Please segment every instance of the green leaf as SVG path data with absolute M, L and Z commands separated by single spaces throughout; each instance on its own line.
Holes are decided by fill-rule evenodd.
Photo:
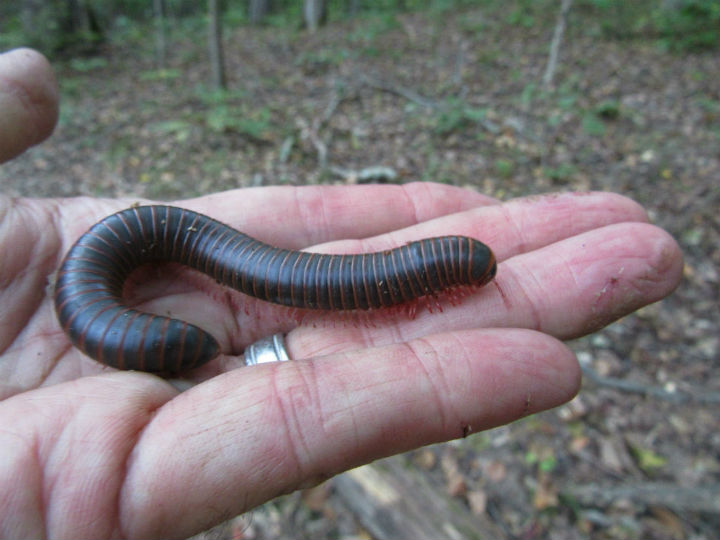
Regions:
M 631 447 L 640 468 L 646 472 L 653 472 L 667 465 L 667 459 L 650 449 L 637 446 Z
M 179 69 L 171 68 L 166 69 L 161 69 L 145 71 L 140 74 L 140 80 L 147 81 L 167 80 L 171 80 L 176 79 L 180 77 L 182 73 Z
M 557 458 L 553 455 L 545 458 L 540 461 L 539 465 L 539 469 L 544 472 L 551 472 L 555 469 L 557 465 Z
M 99 57 L 91 57 L 89 58 L 73 58 L 70 62 L 70 66 L 73 70 L 83 72 L 88 72 L 97 69 L 103 68 L 107 66 L 108 62 L 105 58 Z
M 513 162 L 509 160 L 503 159 L 495 159 L 495 170 L 498 175 L 499 176 L 506 179 L 511 177 L 515 170 L 515 166 Z
M 582 126 L 584 130 L 588 135 L 595 136 L 604 136 L 606 131 L 606 126 L 602 119 L 593 112 L 587 111 L 582 119 Z

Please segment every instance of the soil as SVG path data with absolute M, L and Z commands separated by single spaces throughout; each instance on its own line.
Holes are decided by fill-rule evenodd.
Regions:
M 60 123 L 53 138 L 0 168 L 0 183 L 5 194 L 36 197 L 125 195 L 170 200 L 243 186 L 359 182 L 372 166 L 378 181 L 431 180 L 469 187 L 502 198 L 567 190 L 609 190 L 628 195 L 646 206 L 654 222 L 676 236 L 686 255 L 685 278 L 675 294 L 572 344 L 587 373 L 582 393 L 570 404 L 488 432 L 403 455 L 407 465 L 423 471 L 431 485 L 475 513 L 489 516 L 509 538 L 716 538 L 720 532 L 720 338 L 720 57 L 715 53 L 671 55 L 649 40 L 605 40 L 590 15 L 579 8 L 571 12 L 552 89 L 541 84 L 556 14 L 512 23 L 503 12 L 486 9 L 371 17 L 333 22 L 311 36 L 299 29 L 238 27 L 225 32 L 229 92 L 209 91 L 204 28 L 175 26 L 168 68 L 156 69 L 151 44 L 124 39 L 108 45 L 101 56 L 57 63 L 63 98 Z M 369 531 L 345 504 L 330 480 L 318 488 L 282 497 L 206 535 L 215 538 L 371 538 Z

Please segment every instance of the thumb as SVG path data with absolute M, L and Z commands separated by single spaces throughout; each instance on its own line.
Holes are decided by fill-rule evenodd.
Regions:
M 31 49 L 21 48 L 0 54 L 0 162 L 6 161 L 20 154 L 28 148 L 42 141 L 53 132 L 58 116 L 59 89 L 52 69 L 45 56 Z

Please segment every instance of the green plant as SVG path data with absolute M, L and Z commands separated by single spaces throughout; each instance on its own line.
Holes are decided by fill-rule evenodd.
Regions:
M 668 462 L 667 458 L 658 454 L 651 449 L 642 447 L 638 445 L 631 445 L 630 449 L 639 467 L 646 473 L 651 474 L 666 466 Z
M 400 23 L 394 13 L 383 13 L 368 18 L 354 31 L 349 34 L 348 38 L 350 43 L 370 45 L 375 42 L 382 34 L 401 27 Z
M 606 131 L 606 125 L 602 118 L 598 116 L 593 110 L 585 112 L 582 118 L 582 125 L 583 129 L 588 135 L 601 137 L 605 135 Z
M 91 57 L 87 58 L 73 58 L 70 62 L 70 66 L 73 70 L 81 72 L 88 72 L 103 68 L 108 66 L 108 62 L 105 58 L 101 57 Z
M 304 51 L 299 55 L 295 61 L 295 65 L 302 68 L 303 70 L 315 72 L 324 71 L 334 66 L 338 66 L 353 55 L 347 47 L 340 48 L 324 49 Z
M 667 49 L 681 52 L 688 51 L 693 52 L 712 49 L 716 48 L 720 43 L 720 0 L 678 0 L 653 11 L 653 19 L 656 26 L 661 35 L 661 44 Z
M 209 129 L 216 132 L 224 132 L 233 131 L 250 137 L 254 139 L 261 140 L 267 138 L 269 132 L 272 126 L 270 116 L 270 110 L 265 107 L 249 113 L 244 107 L 227 105 L 224 104 L 213 107 L 207 112 L 206 119 L 206 124 Z
M 507 19 L 508 23 L 509 23 L 515 26 L 520 26 L 526 28 L 531 28 L 535 23 L 535 17 L 524 9 L 518 8 L 510 13 Z
M 629 38 L 646 37 L 658 38 L 661 45 L 665 49 L 676 52 L 693 52 L 714 49 L 720 46 L 720 0 L 678 0 L 659 2 L 640 0 L 630 2 L 623 0 L 586 0 L 586 5 L 594 10 L 602 33 L 608 37 L 625 39 Z
M 26 41 L 21 22 L 20 17 L 16 15 L 17 16 L 8 16 L 0 28 L 0 48 L 2 50 L 15 48 L 21 45 Z
M 177 141 L 182 142 L 188 139 L 194 125 L 189 121 L 178 119 L 174 120 L 170 120 L 155 122 L 148 127 L 154 132 L 164 135 L 172 135 Z
M 494 166 L 496 174 L 505 179 L 512 177 L 515 171 L 515 165 L 512 161 L 505 159 L 500 158 L 495 160 Z
M 523 89 L 519 98 L 520 102 L 523 107 L 527 107 L 531 105 L 538 93 L 538 88 L 536 83 L 530 83 L 526 84 Z
M 557 457 L 548 451 L 538 453 L 529 449 L 525 456 L 525 462 L 530 465 L 537 465 L 539 470 L 546 472 L 551 472 L 557 467 Z
M 543 175 L 555 182 L 569 182 L 577 171 L 577 167 L 569 163 L 562 163 L 555 167 L 543 167 Z
M 245 90 L 240 88 L 236 89 L 216 89 L 211 87 L 200 85 L 195 89 L 195 93 L 204 105 L 209 106 L 214 106 L 223 104 L 227 104 L 233 101 L 239 101 L 246 97 L 247 94 Z
M 487 109 L 468 106 L 463 100 L 453 98 L 447 100 L 445 106 L 441 107 L 436 117 L 434 131 L 441 135 L 446 135 L 454 131 L 460 130 L 475 124 L 484 119 L 487 114 Z
M 620 101 L 613 99 L 609 99 L 603 101 L 597 105 L 593 107 L 593 113 L 600 118 L 607 120 L 614 120 L 619 118 L 621 110 L 620 109 Z
M 152 70 L 145 71 L 140 73 L 140 80 L 147 81 L 172 80 L 179 78 L 182 74 L 181 70 L 173 68 L 168 68 L 164 69 L 160 69 Z

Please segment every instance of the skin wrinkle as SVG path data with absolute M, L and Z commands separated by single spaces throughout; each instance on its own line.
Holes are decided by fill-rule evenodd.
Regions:
M 17 287 L 16 295 L 23 298 L 22 309 L 13 310 L 12 326 L 2 323 L 12 330 L 2 332 L 9 337 L 7 343 L 0 345 L 0 353 L 9 350 L 38 311 L 46 297 L 46 271 L 54 262 L 58 253 L 57 246 L 60 242 L 54 234 L 51 239 L 44 233 L 37 242 L 32 242 L 28 251 L 23 252 L 23 260 L 27 262 L 20 271 L 14 274 L 12 282 L 0 284 L 0 296 L 4 295 L 4 289 L 8 288 Z M 44 231 L 49 228 L 44 224 L 52 218 L 44 211 L 37 215 L 37 209 L 23 200 L 16 200 L 11 215 L 10 211 L 3 213 L 2 227 L 9 227 L 16 232 L 18 228 Z M 8 218 L 12 221 L 20 223 L 8 223 Z
M 309 197 L 303 197 L 304 191 L 295 188 L 293 192 L 296 210 L 302 221 L 302 228 L 306 240 L 302 242 L 305 247 L 317 243 L 317 238 L 328 238 L 331 225 L 328 221 L 327 216 L 327 210 L 325 206 L 326 197 L 321 190 L 319 198 L 316 191 L 312 190 Z
M 50 375 L 58 363 L 65 353 L 71 347 L 67 346 L 62 351 L 54 354 L 47 361 L 50 365 L 45 365 L 40 369 L 34 368 L 32 372 L 33 374 L 32 378 L 28 378 L 22 379 L 22 386 L 14 386 L 10 393 L 3 397 L 7 398 L 23 392 L 31 388 L 45 386 Z M 8 355 L 9 358 L 13 358 L 14 355 L 20 356 L 27 348 L 23 347 L 15 340 L 3 353 Z M 15 372 L 10 370 L 8 378 Z M 59 335 L 62 332 L 59 330 L 54 333 Z M 32 339 L 39 339 L 43 336 L 38 336 Z
M 326 412 L 325 402 L 319 390 L 321 383 L 316 366 L 314 362 L 306 362 L 307 366 L 305 369 L 309 370 L 309 376 L 303 376 L 303 380 L 309 379 L 308 389 L 311 389 L 312 401 L 318 405 L 315 409 L 318 411 L 318 423 L 321 428 L 323 433 L 322 438 L 327 439 L 329 434 L 328 428 L 330 423 L 330 418 L 335 415 L 333 413 L 329 418 Z M 358 425 L 356 416 L 352 407 L 347 406 L 342 409 L 350 412 L 350 423 L 352 427 L 353 439 L 354 442 L 353 447 L 356 452 L 359 447 Z
M 448 432 L 452 432 L 452 428 L 449 423 L 448 416 L 459 418 L 460 416 L 452 405 L 453 399 L 445 399 L 445 397 L 449 398 L 454 395 L 455 390 L 446 377 L 446 374 L 439 359 L 443 356 L 432 344 L 429 340 L 422 337 L 406 343 L 407 348 L 409 349 L 417 363 L 421 368 L 427 379 L 433 389 L 433 398 L 437 404 L 436 409 L 442 430 Z M 434 364 L 435 369 L 428 369 L 426 363 L 430 361 Z M 454 343 L 458 345 L 458 340 L 451 333 Z M 424 345 L 424 350 L 420 351 L 418 345 Z M 467 358 L 464 356 L 465 363 L 467 364 Z M 453 363 L 458 359 L 453 358 Z
M 60 476 L 56 474 L 53 478 L 48 478 L 47 472 L 47 467 L 55 461 L 60 462 L 64 461 L 67 456 L 63 455 L 58 458 L 55 455 L 60 452 L 59 446 L 62 446 L 67 432 L 72 423 L 73 418 L 77 414 L 77 410 L 73 410 L 72 415 L 67 421 L 61 424 L 62 428 L 52 439 L 51 447 L 45 451 L 44 467 L 41 468 L 45 474 L 42 484 L 41 490 L 43 502 L 43 508 L 49 509 L 44 513 L 46 524 L 46 530 L 50 530 L 50 521 L 53 516 L 52 507 L 53 507 L 54 493 L 55 488 Z M 58 498 L 62 499 L 62 495 Z
M 403 328 L 407 328 L 406 321 L 402 318 L 402 314 L 393 317 L 391 313 L 386 313 L 387 323 L 383 320 L 383 328 L 386 334 L 381 336 L 375 328 L 369 327 L 361 328 L 362 336 L 363 341 L 361 345 L 366 348 L 382 346 L 386 344 L 388 333 L 391 337 L 393 342 L 407 342 L 409 340 Z
M 348 393 L 347 388 L 343 381 L 342 388 L 342 392 L 337 393 L 345 398 L 342 407 L 334 407 L 329 417 L 326 413 L 326 403 L 319 392 L 319 389 L 322 383 L 321 379 L 318 375 L 316 363 L 314 361 L 306 362 L 311 371 L 317 403 L 319 404 L 320 417 L 319 421 L 323 431 L 323 437 L 332 439 L 332 433 L 335 429 L 331 422 L 337 424 L 336 417 L 340 418 L 341 423 L 347 423 L 348 419 L 344 416 L 349 413 L 351 429 L 342 430 L 344 435 L 350 431 L 352 434 L 352 451 L 359 453 L 362 449 L 362 439 L 360 435 L 360 428 L 361 422 L 358 422 L 355 406 L 347 399 Z M 336 385 L 339 378 L 332 378 Z
M 523 253 L 527 251 L 527 242 L 522 232 L 522 229 L 507 205 L 499 205 L 497 208 L 507 227 L 498 227 L 505 231 L 512 231 L 512 236 L 518 240 L 514 248 L 514 253 Z
M 23 434 L 15 432 L 3 431 L 4 437 L 14 436 L 20 448 L 12 448 L 14 456 L 21 456 L 20 459 L 25 460 L 30 455 L 35 462 L 34 466 L 28 465 L 26 471 L 44 471 L 42 466 L 43 460 L 41 459 L 40 444 L 36 433 L 29 434 L 29 441 L 27 436 Z M 46 507 L 43 487 L 43 476 L 40 474 L 34 474 L 32 479 L 38 483 L 34 489 L 30 489 L 30 485 L 24 492 L 36 493 L 34 508 L 41 518 L 42 524 L 42 537 L 47 539 L 48 535 L 47 512 L 44 511 Z M 23 499 L 21 502 L 23 510 L 27 507 Z M 14 538 L 12 529 L 11 530 L 9 536 Z M 27 475 L 22 478 L 27 482 L 28 480 Z M 24 530 L 23 535 L 28 535 L 28 531 Z M 13 459 L 14 463 L 18 459 Z M 17 537 L 23 537 L 18 534 Z
M 273 402 L 277 404 L 273 409 L 281 414 L 271 411 L 267 414 L 272 420 L 271 425 L 275 426 L 282 421 L 286 435 L 285 439 L 289 442 L 286 446 L 289 451 L 275 452 L 271 455 L 266 455 L 261 463 L 256 463 L 253 472 L 253 476 L 262 479 L 270 476 L 275 477 L 279 475 L 283 477 L 285 484 L 284 493 L 289 493 L 304 486 L 316 485 L 307 483 L 320 476 L 310 471 L 304 471 L 300 457 L 300 453 L 296 450 L 295 439 L 290 428 L 289 416 L 279 397 L 283 385 L 278 383 L 272 387 L 271 397 L 264 399 L 263 403 Z M 253 506 L 277 496 L 282 493 L 262 494 L 256 494 L 253 498 Z M 291 366 L 297 372 L 304 368 L 295 365 Z M 276 367 L 267 367 L 277 372 Z M 293 471 L 297 473 L 293 476 L 289 473 Z M 295 458 L 291 461 L 289 457 Z M 283 446 L 277 444 L 273 446 Z
M 565 275 L 569 276 L 572 280 L 573 288 L 574 291 L 579 292 L 583 289 L 580 284 L 580 278 L 578 274 L 575 269 L 575 265 L 565 257 L 557 257 L 555 261 L 560 261 L 562 264 L 562 268 L 565 272 Z M 534 279 L 537 289 L 540 290 L 541 283 Z M 555 272 L 557 276 L 561 273 L 559 269 L 558 271 Z M 545 297 L 545 295 L 541 294 L 540 297 Z M 584 245 L 582 247 L 586 249 Z
M 34 452 L 33 451 L 37 464 L 37 470 L 43 472 L 37 478 L 38 485 L 36 490 L 37 496 L 37 507 L 42 517 L 43 537 L 47 539 L 49 528 L 48 519 L 49 513 L 47 512 L 46 495 L 43 486 L 43 474 L 46 472 L 44 467 L 41 465 L 43 462 L 40 455 L 40 444 L 35 435 L 33 444 Z
M 396 410 L 406 406 L 406 400 L 399 402 L 395 401 L 395 384 L 397 379 L 404 379 L 400 373 L 405 371 L 406 366 L 404 362 L 397 370 L 380 378 L 372 373 L 361 384 L 349 389 L 342 388 L 345 393 L 353 398 L 362 397 L 362 402 L 355 399 L 348 399 L 348 407 L 336 410 L 336 414 L 345 414 L 349 411 L 352 415 L 355 437 L 354 445 L 359 451 L 349 465 L 347 461 L 341 461 L 339 467 L 335 465 L 336 472 L 380 457 L 375 449 L 381 441 L 391 440 L 396 442 L 399 435 L 393 426 L 379 425 L 368 431 L 368 416 L 374 417 L 378 408 L 382 406 L 390 393 L 394 402 L 391 406 Z M 343 360 L 353 364 L 358 357 L 358 350 L 340 354 Z M 404 349 L 412 352 L 407 343 L 401 343 L 393 352 L 390 361 L 394 361 L 400 355 L 398 351 Z M 374 393 L 378 395 L 379 400 L 368 401 L 368 396 Z M 370 450 L 364 450 L 358 442 L 365 440 L 367 446 Z M 373 366 L 384 373 L 385 366 Z
M 311 374 L 316 370 L 313 363 L 309 361 L 305 369 L 295 369 L 297 376 L 294 380 L 302 384 L 293 383 L 278 394 L 282 396 L 287 396 L 285 400 L 281 397 L 280 402 L 283 414 L 283 420 L 287 427 L 286 431 L 295 435 L 291 437 L 294 442 L 293 453 L 297 466 L 299 478 L 304 476 L 301 464 L 309 461 L 308 456 L 312 456 L 312 436 L 308 437 L 304 428 L 305 424 L 302 420 L 301 414 L 306 410 L 315 412 L 317 403 L 317 392 L 312 391 L 318 387 L 312 382 L 317 379 L 317 375 L 312 375 L 309 381 L 306 375 L 306 369 L 310 370 Z M 313 426 L 309 427 L 312 431 L 314 425 L 322 425 L 322 419 L 314 418 Z
M 179 394 L 170 384 L 165 383 L 169 391 L 168 398 L 153 407 L 147 407 L 145 414 L 146 421 L 139 423 L 139 429 L 135 432 L 134 441 L 128 446 L 128 450 L 123 460 L 120 469 L 122 471 L 122 479 L 118 487 L 115 506 L 115 513 L 117 517 L 117 528 L 122 538 L 130 538 L 130 535 L 125 532 L 129 529 L 125 526 L 126 521 L 132 521 L 132 517 L 126 519 L 127 511 L 124 510 L 130 503 L 125 501 L 133 497 L 127 492 L 132 492 L 133 488 L 127 484 L 129 479 L 134 477 L 133 470 L 134 458 L 141 440 L 162 408 Z
M 74 348 L 68 340 L 65 346 L 60 348 L 60 352 L 51 359 L 49 363 L 42 367 L 42 371 L 37 381 L 37 386 L 39 387 L 46 386 L 51 376 L 55 371 L 61 360 L 66 355 L 74 352 Z
M 421 221 L 419 215 L 419 209 L 414 196 L 410 192 L 409 188 L 403 184 L 401 188 L 407 202 L 407 206 L 412 209 L 412 223 L 415 224 L 419 223 Z M 426 187 L 423 188 L 424 193 L 423 196 L 428 197 L 429 193 L 429 189 Z
M 289 459 L 285 459 L 288 465 L 287 469 L 289 477 L 291 469 L 295 471 L 294 480 L 290 483 L 299 484 L 306 475 L 298 450 L 299 446 L 298 444 L 303 437 L 298 440 L 293 435 L 290 422 L 291 415 L 297 422 L 297 416 L 291 413 L 294 411 L 291 405 L 288 411 L 282 397 L 284 389 L 279 385 L 278 376 L 280 371 L 277 366 L 272 366 L 270 370 L 268 387 L 272 390 L 268 400 L 274 404 L 274 408 L 280 413 L 276 425 L 282 425 L 285 436 L 287 452 L 285 454 Z M 302 370 L 298 366 L 290 363 L 296 373 Z M 304 450 L 306 455 L 308 450 L 305 446 Z M 310 369 L 314 369 L 311 365 Z
M 542 319 L 542 312 L 531 297 L 528 291 L 529 288 L 522 279 L 519 279 L 518 274 L 510 264 L 503 264 L 498 269 L 498 275 L 502 270 L 503 291 L 511 291 L 513 299 L 510 303 L 514 312 L 521 313 L 526 312 L 529 316 L 529 324 L 523 325 L 527 328 L 542 332 L 544 327 Z M 526 281 L 532 278 L 538 290 L 540 289 L 539 284 L 535 279 L 534 272 L 523 272 Z M 521 299 L 525 309 L 519 308 L 517 302 Z M 493 293 L 499 296 L 499 292 L 496 289 Z M 512 285 L 507 286 L 508 279 Z

